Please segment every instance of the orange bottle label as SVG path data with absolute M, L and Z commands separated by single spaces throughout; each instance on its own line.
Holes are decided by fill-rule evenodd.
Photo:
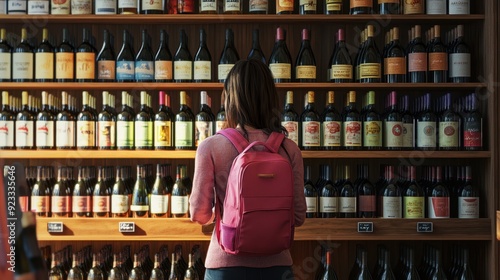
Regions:
M 437 71 L 448 70 L 448 54 L 446 53 L 429 53 L 429 70 L 432 71 Z
M 414 72 L 427 71 L 427 58 L 426 53 L 410 53 L 408 56 L 409 63 L 408 66 L 408 71 L 410 72 Z
M 94 79 L 95 77 L 95 53 L 76 53 L 76 78 L 79 79 Z
M 350 8 L 368 7 L 373 7 L 373 0 L 350 0 Z
M 403 57 L 392 57 L 388 58 L 384 58 L 384 70 L 385 74 L 389 75 L 394 74 L 406 74 L 406 59 Z

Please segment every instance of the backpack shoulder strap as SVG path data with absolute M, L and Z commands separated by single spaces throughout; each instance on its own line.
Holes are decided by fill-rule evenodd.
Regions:
M 239 133 L 236 129 L 232 128 L 228 128 L 220 130 L 216 134 L 220 134 L 226 137 L 233 145 L 236 149 L 237 149 L 238 153 L 242 153 L 249 144 L 249 143 L 245 137 Z
M 268 147 L 273 149 L 272 152 L 277 153 L 281 144 L 283 141 L 285 136 L 284 135 L 284 134 L 276 132 L 272 132 L 270 136 L 268 138 L 266 142 L 266 143 Z

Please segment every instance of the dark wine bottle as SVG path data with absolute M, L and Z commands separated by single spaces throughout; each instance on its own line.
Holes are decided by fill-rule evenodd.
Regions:
M 95 149 L 95 134 L 96 120 L 89 105 L 89 93 L 86 91 L 82 91 L 82 109 L 77 118 L 76 125 L 77 129 L 76 134 L 76 145 L 77 149 Z
M 406 70 L 406 53 L 403 47 L 401 46 L 399 38 L 399 28 L 395 26 L 392 30 L 392 41 L 390 45 L 384 58 L 384 78 L 385 82 L 390 83 L 402 83 L 406 82 L 407 73 Z
M 173 68 L 172 55 L 168 46 L 168 35 L 165 30 L 160 30 L 160 41 L 159 46 L 154 59 L 155 61 L 154 66 L 155 64 L 155 82 L 168 82 L 172 81 L 173 73 L 172 66 Z
M 334 105 L 334 91 L 328 91 L 327 102 L 325 109 L 321 116 L 321 148 L 328 150 L 339 150 L 341 146 L 342 134 L 342 117 L 336 109 Z
M 472 151 L 475 150 L 483 150 L 483 131 L 482 127 L 483 123 L 483 119 L 481 114 L 478 110 L 478 104 L 477 97 L 475 92 L 467 97 L 469 109 L 466 112 L 463 118 L 464 127 L 463 130 L 463 144 L 464 150 Z
M 462 135 L 461 130 L 462 121 L 460 115 L 454 111 L 451 102 L 451 94 L 447 93 L 444 97 L 444 110 L 441 114 L 439 118 L 438 146 L 439 150 L 459 150 L 461 146 L 460 135 Z
M 213 135 L 214 131 L 215 120 L 212 113 L 210 107 L 207 105 L 208 101 L 207 91 L 200 91 L 200 110 L 195 117 L 195 147 L 199 146 L 202 141 L 207 138 Z
M 410 174 L 408 187 L 404 190 L 403 195 L 403 218 L 425 218 L 425 195 L 424 191 L 420 186 L 417 181 L 416 176 L 416 166 L 409 166 Z
M 11 61 L 12 57 L 12 49 L 11 45 L 7 42 L 6 31 L 6 29 L 2 28 L 0 30 L 0 82 L 10 82 L 12 78 L 12 71 L 11 67 L 12 65 Z
M 343 126 L 342 130 L 344 147 L 347 150 L 360 150 L 362 146 L 362 131 L 361 127 L 362 123 L 362 119 L 356 107 L 356 91 L 349 91 L 346 98 L 346 104 L 345 111 L 343 114 Z
M 102 257 L 101 253 L 97 253 L 99 254 L 93 254 L 92 259 L 92 266 L 88 273 L 87 278 L 89 280 L 104 280 L 105 278 L 103 270 L 101 269 L 101 265 Z
M 68 100 L 68 93 L 64 91 L 62 93 L 62 109 L 57 115 L 55 125 L 56 123 L 56 149 L 74 149 L 76 146 L 76 138 L 75 140 L 76 126 L 75 117 L 71 111 L 69 111 Z
M 175 149 L 194 149 L 194 115 L 191 110 L 187 103 L 187 93 L 184 91 L 180 91 L 180 106 L 179 113 L 175 117 L 175 129 L 174 133 L 175 137 Z
M 173 132 L 173 124 L 174 116 L 169 106 L 170 101 L 167 104 L 167 99 L 170 100 L 170 96 L 163 91 L 159 91 L 159 109 L 154 118 L 154 145 L 155 149 L 160 150 L 169 149 L 173 149 L 173 139 L 174 141 Z
M 351 57 L 345 43 L 345 36 L 344 29 L 339 29 L 337 33 L 337 41 L 330 62 L 331 69 L 330 70 L 330 81 L 336 83 L 345 83 L 352 82 L 353 78 L 353 69 Z
M 170 210 L 169 206 L 171 190 L 170 191 L 168 187 L 164 177 L 163 176 L 161 168 L 161 164 L 157 164 L 156 179 L 153 186 L 151 191 L 150 202 L 150 209 L 151 217 L 156 218 L 164 218 L 169 216 L 169 212 Z
M 301 127 L 302 125 L 301 137 L 302 141 L 301 148 L 305 150 L 315 150 L 320 149 L 321 141 L 321 137 L 320 133 L 321 131 L 320 124 L 321 120 L 319 114 L 315 108 L 315 95 L 314 91 L 308 91 L 307 96 L 307 102 L 304 110 L 301 115 Z
M 122 93 L 122 111 L 118 114 L 117 119 L 116 125 L 117 137 L 116 141 L 117 149 L 134 149 L 134 134 L 135 136 L 134 130 L 135 126 L 134 125 L 134 118 L 135 114 L 132 113 L 127 105 L 128 93 L 124 91 Z
M 443 184 L 442 179 L 442 170 L 441 166 L 436 166 L 436 183 L 432 187 L 428 196 L 428 204 L 427 202 L 428 210 L 428 218 L 450 218 L 450 196 L 449 192 L 448 187 Z
M 135 123 L 134 121 L 135 129 L 134 128 L 135 136 L 135 148 L 141 150 L 148 150 L 153 148 L 153 116 L 151 116 L 147 107 L 147 101 L 148 95 L 145 91 L 141 91 L 140 95 L 141 101 L 141 108 L 135 117 Z
M 193 75 L 192 70 L 193 66 L 192 57 L 189 50 L 188 45 L 188 39 L 184 29 L 180 29 L 180 35 L 179 46 L 174 56 L 173 62 L 174 70 L 174 79 L 173 77 L 174 82 L 191 82 Z
M 344 180 L 339 192 L 339 218 L 354 218 L 357 216 L 356 189 L 352 183 L 350 177 L 351 179 L 350 170 L 350 166 L 345 165 L 344 170 Z
M 409 107 L 409 97 L 410 96 L 406 95 L 402 97 L 401 106 L 401 111 L 403 123 L 403 146 L 402 144 L 403 149 L 408 150 L 412 150 L 414 147 L 414 126 L 415 120 L 414 115 L 410 112 Z
M 164 12 L 164 6 L 163 6 L 165 2 L 161 0 L 141 0 L 139 6 L 140 14 L 163 14 Z
M 380 277 L 376 279 L 391 280 L 396 280 L 396 278 L 392 269 L 391 261 L 390 257 L 390 253 L 388 250 L 384 250 L 383 255 L 383 265 Z
M 92 198 L 92 206 L 94 218 L 106 218 L 110 216 L 111 204 L 110 199 L 110 193 L 104 181 L 104 167 L 97 167 L 98 171 L 98 181 L 94 187 Z
M 42 41 L 39 45 L 35 52 L 35 80 L 38 82 L 52 82 L 54 79 L 54 72 L 55 74 L 54 67 L 55 63 L 54 62 L 55 57 L 54 54 L 54 48 L 49 41 L 49 36 L 48 29 L 44 28 L 42 32 Z
M 318 193 L 311 179 L 311 173 L 310 166 L 306 165 L 304 170 L 304 194 L 305 196 L 307 209 L 306 210 L 306 218 L 316 218 L 318 215 Z
M 350 3 L 350 10 L 349 14 L 353 15 L 360 14 L 372 14 L 373 12 L 373 0 L 351 0 Z
M 84 278 L 84 274 L 81 268 L 80 267 L 79 254 L 77 254 L 73 253 L 72 260 L 72 264 L 70 269 L 68 272 L 67 280 L 83 280 Z
M 0 149 L 15 149 L 14 143 L 15 135 L 15 131 L 14 129 L 16 121 L 16 116 L 12 110 L 10 105 L 9 98 L 9 93 L 6 91 L 2 91 L 2 107 L 0 111 Z
M 31 202 L 30 200 L 31 207 L 31 211 L 35 213 L 36 216 L 41 217 L 49 217 L 51 208 L 50 201 L 50 197 L 51 193 L 50 186 L 47 180 L 47 175 L 48 171 L 46 167 L 38 166 L 37 171 L 36 182 L 33 187 L 31 194 Z
M 150 280 L 160 280 L 167 279 L 164 277 L 166 277 L 161 268 L 160 265 L 161 260 L 160 259 L 160 254 L 158 253 L 157 252 L 154 256 L 154 264 L 151 274 Z
M 435 114 L 431 108 L 430 103 L 430 94 L 426 94 L 423 98 L 423 106 L 422 110 L 417 118 L 416 123 L 416 145 L 417 149 L 424 150 L 435 150 L 437 146 L 437 125 L 438 119 Z
M 392 91 L 389 95 L 389 107 L 387 112 L 384 117 L 384 148 L 388 150 L 401 150 L 403 145 L 403 123 L 402 116 L 397 105 L 397 96 L 395 91 Z
M 367 25 L 367 38 L 362 55 L 360 56 L 359 73 L 360 83 L 376 83 L 381 82 L 381 56 L 379 51 L 375 43 L 374 37 L 374 27 L 371 25 Z
M 366 250 L 362 249 L 360 253 L 361 255 L 360 259 L 359 270 L 357 274 L 354 279 L 359 280 L 371 280 L 373 279 L 369 271 L 368 265 L 367 254 Z
M 259 33 L 259 29 L 254 29 L 252 35 L 252 47 L 247 57 L 247 60 L 254 59 L 262 61 L 263 63 L 267 63 L 266 62 L 265 56 L 261 48 L 260 44 Z
M 398 0 L 378 0 L 379 12 L 379 14 L 401 14 L 401 8 L 402 2 Z
M 202 14 L 217 14 L 219 11 L 219 1 L 213 0 L 200 0 L 199 3 L 199 13 Z
M 87 217 L 91 217 L 92 212 L 91 202 L 92 204 L 91 195 L 92 195 L 85 181 L 86 174 L 84 173 L 85 167 L 79 166 L 78 171 L 78 179 L 73 189 L 72 198 L 72 207 L 73 217 L 82 218 Z
M 292 60 L 286 44 L 286 31 L 281 27 L 277 27 L 276 38 L 275 44 L 268 63 L 270 69 L 273 75 L 275 83 L 283 83 L 290 82 L 292 77 L 292 69 L 291 71 Z
M 142 43 L 140 48 L 135 59 L 135 81 L 140 82 L 152 82 L 154 79 L 154 58 L 152 50 L 150 44 L 150 38 L 148 34 L 146 29 L 142 29 Z
M 72 82 L 75 77 L 75 56 L 74 52 L 75 50 L 71 42 L 69 32 L 67 28 L 63 28 L 62 35 L 62 41 L 59 46 L 55 50 L 55 77 L 57 82 Z
M 366 96 L 367 98 L 366 104 L 367 104 L 362 117 L 363 122 L 362 125 L 363 149 L 370 150 L 380 150 L 383 145 L 383 140 L 382 117 L 377 111 L 375 107 L 375 91 L 369 91 Z
M 331 170 L 330 165 L 325 165 L 324 170 L 324 179 L 325 181 L 319 191 L 319 218 L 334 218 L 338 216 L 339 208 L 338 210 L 339 204 L 339 190 L 331 180 Z
M 457 37 L 456 42 L 454 46 L 449 55 L 449 64 L 450 68 L 449 71 L 450 81 L 456 83 L 468 83 L 471 79 L 471 54 L 470 49 L 465 42 L 464 35 L 464 25 L 457 25 Z
M 216 116 L 216 132 L 217 132 L 222 129 L 227 128 L 227 122 L 225 112 L 225 107 L 224 103 L 225 97 L 225 92 L 222 92 L 221 95 L 221 105 L 219 110 Z
M 328 248 L 326 251 L 326 257 L 325 270 L 323 274 L 321 275 L 319 279 L 322 280 L 338 280 L 338 278 L 333 266 L 332 255 L 332 249 Z
M 377 209 L 376 205 L 377 199 L 377 195 L 375 186 L 369 181 L 369 172 L 368 165 L 361 165 L 357 167 L 361 170 L 359 170 L 360 177 L 358 182 L 356 186 L 357 202 L 357 218 L 372 218 L 376 217 L 376 213 Z
M 93 82 L 95 78 L 96 52 L 95 47 L 90 43 L 91 37 L 89 28 L 83 28 L 83 32 L 82 43 L 76 48 L 76 52 L 75 57 L 76 65 L 75 78 L 77 82 Z
M 428 74 L 428 82 L 433 83 L 443 83 L 447 82 L 448 78 L 448 57 L 447 48 L 445 44 L 441 40 L 441 30 L 439 24 L 434 26 L 433 42 L 428 52 L 428 65 L 429 69 Z
M 59 256 L 54 253 L 52 253 L 51 256 L 51 267 L 48 273 L 49 280 L 50 279 L 65 279 L 65 274 L 61 268 L 61 266 Z
M 22 27 L 21 34 L 21 40 L 19 44 L 14 48 L 12 55 L 12 80 L 15 82 L 31 82 L 34 77 L 34 69 L 35 63 L 33 49 L 28 40 L 27 29 Z
M 447 14 L 447 1 L 445 0 L 433 0 L 431 1 L 426 1 L 426 6 L 425 4 L 426 10 L 426 14 L 431 15 L 443 15 Z
M 108 91 L 103 91 L 102 94 L 103 99 L 102 104 L 102 111 L 99 113 L 97 121 L 97 147 L 102 150 L 116 149 L 116 116 L 110 107 L 114 107 L 110 100 L 111 97 Z
M 136 183 L 135 183 L 132 195 L 132 202 L 130 207 L 130 211 L 131 211 L 134 218 L 145 217 L 147 218 L 149 214 L 149 199 L 147 191 L 146 178 L 146 170 L 144 165 L 137 165 L 137 172 Z
M 171 199 L 171 211 L 172 217 L 177 218 L 183 218 L 188 217 L 189 207 L 189 203 L 188 188 L 184 183 L 183 178 L 186 177 L 186 171 L 185 166 L 181 165 L 177 165 L 176 180 L 172 190 Z
M 16 117 L 15 128 L 15 147 L 18 149 L 34 149 L 35 125 L 35 115 L 31 111 L 29 107 L 29 96 L 27 91 L 22 91 L 22 111 L 19 112 Z M 4 104 L 5 101 L 1 103 Z
M 324 6 L 323 8 L 324 14 L 331 15 L 338 14 L 342 14 L 343 12 L 343 1 L 341 0 L 325 0 L 324 2 Z
M 118 14 L 137 14 L 138 12 L 138 1 L 122 0 L 117 0 L 118 2 Z
M 111 82 L 115 81 L 116 75 L 116 59 L 114 49 L 111 43 L 109 30 L 105 29 L 104 32 L 103 43 L 101 49 L 98 54 L 96 59 L 97 67 L 97 81 L 104 82 Z
M 316 63 L 310 42 L 310 31 L 307 29 L 302 29 L 302 41 L 300 49 L 296 59 L 295 76 L 295 80 L 298 82 L 316 82 Z
M 122 167 L 116 166 L 116 182 L 114 183 L 111 195 L 111 217 L 128 217 L 129 207 L 129 197 L 128 199 L 129 193 L 126 184 L 123 179 L 124 175 L 122 172 Z
M 118 55 L 116 59 L 116 82 L 133 82 L 135 77 L 135 59 L 134 52 L 131 42 L 130 44 L 131 39 L 129 34 L 127 30 L 123 30 L 123 41 L 122 46 Z
M 299 137 L 301 133 L 299 131 L 300 118 L 299 114 L 295 111 L 294 107 L 293 96 L 293 91 L 287 91 L 283 113 L 281 119 L 281 124 L 287 131 L 287 137 L 293 141 L 298 145 L 300 145 Z
M 211 61 L 212 63 L 212 58 L 207 46 L 206 41 L 206 32 L 202 27 L 200 30 L 200 42 L 199 47 L 195 55 L 193 65 L 194 69 L 193 70 L 194 82 L 212 82 L 212 68 Z
M 180 14 L 191 14 L 195 13 L 195 8 L 196 8 L 194 0 L 177 0 L 177 13 Z
M 466 166 L 465 182 L 464 186 L 459 189 L 458 198 L 458 218 L 479 218 L 480 204 L 480 196 L 478 188 L 472 183 L 472 170 L 471 166 Z
M 55 125 L 55 118 L 49 108 L 48 97 L 48 93 L 44 90 L 41 95 L 42 95 L 42 107 L 41 111 L 37 115 L 35 124 L 36 130 L 36 141 L 35 141 L 37 149 L 54 149 Z
M 427 71 L 428 67 L 427 54 L 427 49 L 422 39 L 421 34 L 421 26 L 416 24 L 414 28 L 415 34 L 412 44 L 408 47 L 408 82 L 413 83 L 425 83 L 427 80 Z
M 94 1 L 94 9 L 93 13 L 96 15 L 113 15 L 117 14 L 117 2 L 116 0 L 112 0 L 110 1 Z M 56 1 L 52 1 L 52 7 L 54 7 L 54 2 L 58 2 Z
M 219 82 L 224 83 L 229 72 L 237 61 L 240 59 L 237 51 L 234 45 L 234 34 L 231 28 L 226 28 L 226 35 L 225 44 L 219 60 L 218 67 L 218 78 Z
M 299 1 L 299 14 L 303 15 L 310 14 L 316 14 L 317 12 L 317 0 L 313 0 L 309 1 Z
M 402 218 L 402 203 L 401 190 L 394 177 L 394 166 L 387 166 L 386 183 L 380 194 L 381 198 L 381 210 L 380 217 L 385 218 Z

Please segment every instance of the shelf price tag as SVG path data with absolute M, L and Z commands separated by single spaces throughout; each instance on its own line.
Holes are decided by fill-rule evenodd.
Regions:
M 433 231 L 433 223 L 431 222 L 417 222 L 417 232 L 422 233 L 432 233 Z
M 63 222 L 48 222 L 47 225 L 47 232 L 50 233 L 62 233 L 63 231 Z
M 373 232 L 373 222 L 358 222 L 358 233 L 369 233 Z
M 124 233 L 134 233 L 135 231 L 135 222 L 119 222 L 119 232 Z

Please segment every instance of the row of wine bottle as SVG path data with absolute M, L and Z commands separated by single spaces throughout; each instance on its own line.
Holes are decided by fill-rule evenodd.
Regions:
M 277 14 L 299 14 L 303 15 L 320 13 L 329 14 L 340 14 L 348 12 L 352 14 L 370 14 L 374 13 L 385 14 L 466 14 L 470 14 L 470 1 L 465 1 L 428 0 L 409 1 L 397 0 L 388 0 L 380 1 L 374 6 L 373 0 L 355 1 L 350 1 L 349 10 L 343 8 L 345 0 L 323 0 L 323 4 L 319 0 L 303 1 L 276 1 L 276 8 L 272 10 L 272 1 L 264 0 L 249 0 L 247 4 L 242 0 L 175 0 L 155 1 L 145 0 L 137 1 L 115 0 L 106 1 L 90 0 L 69 0 L 65 1 L 47 0 L 38 1 L 26 0 L 5 0 L 0 7 L 0 14 L 20 14 L 41 15 L 54 14 L 58 15 L 65 14 L 72 14 L 76 15 L 87 14 L 105 15 L 114 14 L 187 14 L 197 13 L 206 14 L 215 14 L 219 13 L 230 14 L 240 14 L 244 13 L 255 14 L 266 14 L 273 11 Z
M 42 92 L 42 109 L 35 109 L 28 104 L 29 96 L 27 92 L 22 93 L 22 110 L 16 112 L 11 110 L 9 92 L 3 92 L 2 107 L 0 114 L 0 149 L 96 149 L 194 149 L 205 139 L 226 126 L 225 112 L 223 99 L 220 109 L 216 115 L 212 111 L 209 97 L 206 91 L 200 91 L 200 110 L 195 116 L 190 107 L 189 95 L 184 91 L 180 91 L 180 107 L 177 115 L 172 112 L 169 95 L 162 91 L 159 92 L 159 108 L 156 114 L 152 108 L 149 93 L 141 91 L 141 110 L 136 113 L 132 106 L 133 102 L 130 94 L 122 91 L 122 109 L 119 113 L 115 108 L 114 96 L 107 91 L 103 92 L 103 104 L 101 112 L 96 111 L 94 99 L 88 92 L 83 91 L 82 111 L 76 112 L 75 107 L 71 107 L 67 93 L 62 92 L 62 108 L 58 107 L 47 92 Z M 315 92 L 309 91 L 305 96 L 305 106 L 300 115 L 294 108 L 293 92 L 288 90 L 282 117 L 282 124 L 288 133 L 288 137 L 304 150 L 363 150 L 483 150 L 483 120 L 476 95 L 471 94 L 453 101 L 450 93 L 438 98 L 431 107 L 431 94 L 426 94 L 415 99 L 414 108 L 409 107 L 409 96 L 398 98 L 394 91 L 387 95 L 385 107 L 382 114 L 377 110 L 375 92 L 370 90 L 365 96 L 362 111 L 357 110 L 356 91 L 349 91 L 345 98 L 346 104 L 341 113 L 336 109 L 334 91 L 328 91 L 326 105 L 321 115 L 316 108 Z
M 383 173 L 375 184 L 370 183 L 368 165 L 358 165 L 358 176 L 354 181 L 354 176 L 350 175 L 350 166 L 345 165 L 344 170 L 337 170 L 337 180 L 332 180 L 330 165 L 321 165 L 319 178 L 314 184 L 312 180 L 310 166 L 306 165 L 304 178 L 305 180 L 304 193 L 306 197 L 307 210 L 306 217 L 311 218 L 372 218 L 376 217 L 387 218 L 479 218 L 480 208 L 480 190 L 472 181 L 471 166 L 446 167 L 436 166 L 427 166 L 422 168 L 422 176 L 418 179 L 415 166 L 383 166 Z
M 115 53 L 110 32 L 104 29 L 102 48 L 97 52 L 88 29 L 83 29 L 82 43 L 75 48 L 69 38 L 68 30 L 64 28 L 61 43 L 56 46 L 50 42 L 48 30 L 43 28 L 42 41 L 35 48 L 27 36 L 27 30 L 23 28 L 21 34 L 21 40 L 14 48 L 8 43 L 4 28 L 0 36 L 0 81 L 27 82 L 31 81 L 86 82 L 98 81 L 103 82 L 211 82 L 215 80 L 223 83 L 229 71 L 240 58 L 234 43 L 234 33 L 230 28 L 226 29 L 225 44 L 217 64 L 217 78 L 213 77 L 212 56 L 207 46 L 207 36 L 203 28 L 200 29 L 200 41 L 194 59 L 190 52 L 186 32 L 181 28 L 178 48 L 173 57 L 168 46 L 168 35 L 163 29 L 160 33 L 160 41 L 156 53 L 152 50 L 150 37 L 146 30 L 142 30 L 142 43 L 138 52 L 134 51 L 132 35 L 126 30 L 123 31 L 123 43 L 117 56 Z M 378 50 L 374 36 L 374 27 L 369 25 L 360 35 L 360 44 L 356 55 L 352 59 L 346 44 L 344 29 L 339 29 L 336 36 L 336 44 L 329 60 L 325 58 L 319 60 L 328 63 L 326 80 L 337 83 L 353 82 L 370 83 L 402 83 L 406 82 L 419 83 L 469 82 L 471 78 L 471 52 L 464 39 L 464 28 L 462 24 L 450 31 L 446 43 L 441 38 L 441 29 L 438 24 L 428 30 L 425 42 L 419 25 L 412 28 L 408 45 L 405 49 L 400 42 L 399 27 L 391 28 L 382 53 Z M 310 29 L 303 29 L 301 45 L 294 64 L 286 43 L 286 31 L 281 27 L 277 27 L 276 40 L 268 61 L 260 47 L 259 30 L 254 30 L 251 48 L 246 58 L 260 60 L 269 65 L 276 83 L 287 82 L 315 82 L 320 80 L 316 72 L 317 64 L 311 44 Z

